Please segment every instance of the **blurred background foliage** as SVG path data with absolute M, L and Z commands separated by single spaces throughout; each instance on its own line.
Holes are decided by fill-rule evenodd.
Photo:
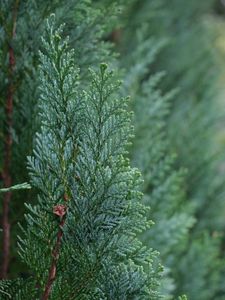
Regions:
M 125 24 L 119 47 L 126 60 L 133 55 L 134 51 L 140 43 L 144 45 L 150 39 L 154 40 L 153 44 L 162 43 L 166 44 L 158 50 L 157 54 L 145 74 L 141 84 L 158 71 L 163 70 L 167 73 L 160 82 L 160 86 L 163 93 L 176 88 L 177 92 L 171 103 L 170 113 L 164 118 L 166 123 L 165 129 L 169 143 L 169 148 L 177 154 L 175 168 L 185 168 L 187 171 L 185 175 L 185 197 L 181 202 L 185 212 L 193 216 L 195 220 L 188 234 L 183 235 L 183 239 L 176 247 L 171 256 L 165 255 L 161 247 L 168 251 L 167 238 L 164 238 L 164 243 L 155 246 L 162 254 L 163 264 L 171 268 L 171 275 L 175 283 L 173 287 L 175 294 L 186 293 L 190 299 L 224 299 L 224 285 L 223 281 L 224 267 L 224 213 L 225 209 L 224 192 L 224 132 L 223 128 L 224 116 L 224 85 L 223 81 L 224 67 L 224 54 L 223 50 L 224 30 L 224 1 L 190 1 L 186 2 L 178 0 L 169 1 L 134 1 L 131 7 L 127 11 Z M 156 222 L 156 228 L 166 220 L 160 208 L 158 217 L 154 215 L 155 211 L 154 201 L 155 193 L 153 188 L 150 204 L 153 218 Z M 149 128 L 156 128 L 157 123 L 153 123 L 153 119 L 149 113 Z M 158 202 L 164 199 L 168 205 L 168 189 L 167 194 L 158 198 Z M 177 212 L 181 216 L 178 208 L 173 207 L 173 214 L 178 221 Z M 147 67 L 149 61 L 146 54 L 141 60 L 135 60 L 141 64 L 145 56 Z M 156 142 L 151 136 L 150 140 L 152 150 L 155 146 Z M 183 227 L 188 225 L 188 221 L 183 218 Z M 151 238 L 147 241 L 154 244 L 155 238 Z M 140 119 L 144 119 L 145 105 Z M 159 235 L 166 232 L 166 224 Z M 175 263 L 171 265 L 175 256 Z M 139 65 L 140 70 L 144 67 Z M 174 237 L 170 235 L 170 240 Z M 178 228 L 182 227 L 181 223 Z

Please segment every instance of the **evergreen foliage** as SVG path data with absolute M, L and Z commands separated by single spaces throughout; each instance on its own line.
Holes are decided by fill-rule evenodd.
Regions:
M 1 244 L 0 299 L 25 299 L 136 300 L 140 299 L 225 300 L 224 276 L 225 272 L 224 253 L 225 229 L 224 146 L 223 121 L 225 115 L 222 90 L 219 85 L 222 77 L 223 66 L 217 46 L 224 47 L 223 20 L 225 12 L 225 1 L 215 0 L 196 1 L 166 0 L 86 0 L 54 1 L 34 0 L 30 1 L 4 0 L 0 3 L 0 151 L 0 194 Z
M 116 16 L 119 12 L 119 7 L 113 3 L 99 7 L 94 1 L 88 0 L 79 1 L 75 0 L 63 2 L 58 0 L 50 1 L 20 1 L 8 0 L 0 2 L 0 45 L 1 43 L 0 55 L 0 150 L 2 154 L 5 152 L 4 148 L 5 132 L 10 132 L 12 137 L 12 151 L 10 172 L 13 185 L 14 184 L 27 181 L 28 177 L 26 169 L 26 157 L 32 153 L 35 132 L 40 126 L 38 116 L 38 109 L 36 103 L 39 96 L 37 67 L 38 63 L 38 50 L 41 44 L 40 36 L 42 35 L 44 24 L 43 20 L 51 13 L 56 13 L 57 24 L 65 23 L 65 31 L 70 37 L 70 44 L 76 46 L 75 58 L 80 69 L 81 84 L 85 85 L 89 75 L 88 69 L 89 65 L 96 66 L 102 61 L 107 61 L 108 64 L 112 64 L 114 59 L 109 42 L 103 41 L 103 37 L 108 34 L 116 20 Z M 20 191 L 22 192 L 12 194 L 12 200 L 10 204 L 10 211 L 9 215 L 10 223 L 15 224 L 19 221 L 23 222 L 24 207 L 23 203 L 32 201 L 35 196 L 33 190 L 29 193 Z M 11 252 L 10 259 L 11 261 L 9 273 L 13 276 L 17 275 L 18 269 L 22 270 L 22 266 L 18 264 L 15 241 L 18 229 L 17 226 L 11 226 Z M 10 80 L 13 85 L 13 108 L 12 117 L 13 121 L 12 128 L 9 130 L 6 120 L 6 115 L 4 111 L 8 88 Z M 13 76 L 12 80 L 8 78 L 9 61 L 9 46 L 14 50 L 15 63 Z M 0 176 L 2 172 L 4 161 L 4 155 L 0 155 Z M 11 32 L 14 25 L 15 29 L 15 34 L 12 39 Z M 0 181 L 0 187 L 5 186 Z M 2 251 L 0 251 L 2 257 Z
M 163 95 L 158 86 L 164 79 L 165 75 L 163 72 L 150 76 L 149 69 L 156 59 L 156 56 L 165 44 L 165 40 L 159 40 L 158 42 L 153 38 L 146 38 L 145 25 L 141 29 L 139 27 L 133 36 L 133 41 L 136 47 L 132 49 L 132 53 L 127 52 L 123 61 L 127 70 L 127 75 L 125 81 L 124 89 L 130 93 L 132 97 L 132 108 L 134 111 L 134 116 L 135 136 L 131 150 L 131 158 L 133 165 L 137 166 L 142 172 L 144 179 L 143 190 L 145 203 L 151 208 L 150 213 L 151 218 L 155 223 L 151 229 L 142 235 L 142 239 L 147 247 L 152 247 L 160 251 L 160 256 L 164 266 L 166 267 L 164 279 L 161 289 L 166 296 L 171 299 L 171 295 L 176 287 L 173 278 L 175 276 L 178 263 L 177 257 L 182 248 L 180 244 L 187 238 L 189 229 L 193 225 L 192 208 L 186 199 L 185 188 L 185 180 L 186 172 L 182 169 L 177 170 L 175 165 L 176 157 L 169 149 L 168 136 L 168 132 L 166 132 L 167 118 L 170 113 L 171 103 L 177 92 L 173 90 Z M 129 24 L 125 27 L 129 29 Z
M 139 190 L 140 175 L 137 170 L 129 166 L 129 162 L 125 157 L 125 147 L 130 137 L 130 114 L 126 111 L 127 99 L 115 99 L 119 84 L 105 64 L 101 64 L 99 72 L 91 70 L 91 82 L 85 91 L 79 81 L 79 70 L 74 61 L 74 52 L 68 49 L 68 42 L 61 39 L 62 27 L 55 29 L 54 18 L 48 20 L 46 36 L 43 42 L 44 48 L 41 54 L 40 79 L 41 83 L 39 107 L 41 118 L 41 132 L 37 135 L 34 155 L 28 159 L 32 183 L 38 190 L 38 203 L 34 206 L 26 204 L 29 212 L 26 216 L 27 228 L 23 230 L 23 236 L 20 240 L 20 255 L 31 271 L 31 278 L 12 281 L 3 281 L 0 288 L 4 291 L 3 298 L 7 299 L 7 293 L 12 293 L 14 299 L 37 299 L 42 295 L 43 300 L 48 293 L 52 299 L 158 299 L 156 290 L 157 280 L 152 264 L 154 253 L 143 246 L 136 236 L 150 225 L 146 218 L 146 208 L 141 203 L 142 194 Z
M 224 235 L 224 186 L 223 181 L 224 175 L 222 167 L 224 160 L 224 150 L 218 142 L 218 133 L 221 129 L 225 112 L 218 101 L 218 81 L 220 68 L 212 49 L 212 45 L 216 38 L 213 21 L 207 14 L 211 13 L 213 8 L 213 1 L 191 1 L 184 3 L 178 0 L 170 1 L 170 5 L 164 0 L 158 1 L 134 1 L 128 10 L 128 25 L 125 30 L 127 38 L 122 49 L 126 57 L 130 50 L 137 45 L 137 40 L 131 38 L 140 26 L 144 23 L 145 40 L 152 38 L 159 40 L 166 37 L 169 43 L 160 52 L 151 69 L 147 69 L 148 74 L 153 74 L 155 69 L 165 69 L 168 75 L 162 83 L 162 88 L 164 92 L 178 86 L 179 90 L 172 106 L 172 113 L 167 123 L 169 135 L 169 148 L 173 148 L 178 153 L 177 162 L 178 167 L 185 167 L 188 171 L 184 178 L 187 195 L 186 199 L 191 199 L 191 211 L 196 221 L 191 233 L 181 246 L 181 252 L 176 248 L 174 254 L 179 261 L 174 270 L 174 276 L 177 288 L 176 294 L 185 292 L 191 299 L 223 299 L 224 289 L 221 280 L 224 268 L 223 248 L 221 249 L 221 239 Z M 146 105 L 141 114 L 142 122 Z M 149 54 L 145 54 L 146 60 Z M 189 211 L 185 207 L 186 214 Z M 160 219 L 162 223 L 163 213 Z M 128 40 L 131 40 L 131 47 Z M 167 232 L 164 227 L 163 232 Z
M 187 243 L 181 259 L 181 264 L 177 274 L 178 292 L 182 290 L 192 299 L 220 299 L 224 292 L 220 280 L 224 271 L 224 255 L 221 246 L 221 236 L 224 236 L 224 185 L 223 181 L 224 173 L 221 167 L 224 160 L 224 151 L 218 143 L 218 135 L 221 125 L 221 121 L 224 117 L 224 112 L 218 101 L 218 87 L 217 83 L 220 68 L 214 56 L 211 45 L 215 39 L 215 34 L 212 29 L 213 23 L 208 24 L 209 20 L 204 18 L 205 6 L 210 5 L 210 1 L 201 4 L 194 2 L 188 8 L 189 12 L 185 20 L 187 24 L 185 28 L 178 23 L 174 29 L 177 33 L 176 38 L 171 48 L 168 61 L 172 63 L 172 52 L 175 48 L 179 53 L 180 57 L 176 57 L 176 68 L 172 68 L 172 64 L 167 66 L 173 77 L 172 86 L 175 82 L 182 88 L 172 117 L 170 130 L 172 143 L 177 149 L 180 164 L 188 168 L 187 184 L 189 197 L 195 205 L 195 215 L 197 222 Z M 201 22 L 196 22 L 196 8 L 202 16 Z M 197 273 L 197 280 L 190 274 Z M 179 128 L 174 129 L 176 124 L 180 124 Z M 196 69 L 194 73 L 188 70 Z M 174 5 L 179 6 L 178 0 Z M 191 261 L 198 261 L 192 265 Z M 175 12 L 180 13 L 177 8 Z M 187 266 L 190 271 L 187 273 Z M 190 57 L 189 53 L 193 53 Z

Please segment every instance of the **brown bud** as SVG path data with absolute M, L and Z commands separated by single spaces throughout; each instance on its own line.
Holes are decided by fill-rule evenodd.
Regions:
M 67 207 L 65 205 L 59 204 L 53 207 L 53 213 L 56 215 L 61 217 L 65 215 L 67 210 Z

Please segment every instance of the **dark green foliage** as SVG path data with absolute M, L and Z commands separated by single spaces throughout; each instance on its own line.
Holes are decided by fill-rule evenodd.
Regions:
M 15 53 L 15 69 L 13 78 L 14 90 L 13 127 L 12 134 L 13 138 L 11 172 L 13 184 L 23 182 L 28 180 L 26 168 L 26 159 L 27 155 L 31 155 L 34 139 L 34 133 L 39 128 L 38 109 L 36 103 L 39 96 L 37 67 L 38 63 L 38 50 L 41 44 L 40 36 L 42 35 L 44 23 L 44 19 L 51 13 L 55 13 L 58 24 L 65 22 L 65 35 L 71 35 L 70 44 L 76 46 L 75 58 L 78 66 L 81 70 L 80 75 L 82 79 L 81 84 L 85 86 L 89 74 L 87 70 L 90 65 L 94 66 L 98 65 L 101 61 L 107 61 L 109 64 L 114 61 L 114 56 L 111 52 L 111 48 L 110 43 L 102 40 L 108 33 L 115 22 L 117 13 L 119 13 L 117 5 L 113 4 L 99 8 L 97 4 L 90 0 L 79 1 L 75 0 L 63 3 L 57 0 L 51 1 L 20 1 L 8 0 L 0 2 L 0 43 L 2 46 L 0 52 L 0 146 L 0 151 L 4 154 L 3 145 L 4 142 L 3 131 L 8 129 L 5 123 L 4 103 L 7 96 L 8 82 L 8 45 L 11 44 Z M 23 222 L 24 205 L 22 204 L 26 201 L 30 202 L 35 197 L 33 191 L 29 193 L 22 192 L 13 194 L 10 209 L 10 221 L 13 225 L 12 230 L 11 248 L 12 252 L 11 257 L 12 263 L 10 269 L 11 275 L 16 276 L 18 269 L 22 270 L 22 266 L 17 265 L 16 254 L 17 247 L 15 243 L 18 232 L 18 227 L 14 226 L 19 221 Z M 10 36 L 10 31 L 13 25 L 13 19 L 16 14 L 16 32 L 13 40 Z M 1 173 L 3 162 L 3 155 L 0 155 L 0 171 Z
M 105 64 L 101 64 L 99 71 L 91 71 L 91 84 L 83 90 L 78 78 L 78 68 L 74 62 L 74 52 L 68 50 L 67 41 L 61 40 L 62 28 L 55 30 L 53 17 L 48 22 L 46 37 L 43 41 L 44 47 L 41 57 L 40 79 L 41 79 L 39 108 L 41 116 L 41 131 L 37 136 L 34 156 L 28 159 L 32 183 L 38 190 L 38 202 L 35 206 L 27 205 L 29 212 L 26 216 L 27 226 L 20 241 L 20 255 L 33 274 L 32 285 L 19 284 L 14 293 L 18 299 L 24 299 L 22 295 L 34 290 L 34 299 L 40 297 L 45 288 L 52 259 L 52 250 L 56 241 L 60 218 L 52 212 L 57 205 L 65 205 L 67 210 L 63 227 L 63 236 L 57 263 L 57 275 L 54 281 L 50 299 L 159 299 L 156 291 L 157 278 L 152 266 L 153 252 L 145 248 L 136 236 L 151 225 L 146 218 L 146 209 L 141 203 L 142 194 L 139 190 L 140 175 L 137 170 L 129 166 L 129 161 L 124 158 L 125 148 L 130 136 L 130 114 L 126 111 L 127 99 L 115 99 L 119 85 Z M 10 288 L 5 291 L 10 293 Z
M 13 127 L 10 131 L 13 137 L 11 169 L 13 191 L 9 217 L 12 229 L 9 280 L 0 280 L 0 299 L 43 299 L 44 291 L 51 287 L 49 299 L 118 300 L 156 299 L 160 298 L 186 300 L 185 294 L 192 300 L 224 300 L 225 291 L 223 279 L 225 274 L 224 253 L 225 208 L 223 126 L 224 112 L 219 83 L 223 63 L 217 51 L 218 37 L 222 30 L 223 1 L 141 0 L 111 0 L 30 1 L 4 0 L 0 4 L 0 151 L 4 153 L 3 145 L 8 128 L 4 107 L 11 87 L 13 87 Z M 29 160 L 28 166 L 32 185 L 31 191 L 16 191 L 18 183 L 30 181 L 26 166 L 28 154 Z M 15 67 L 12 75 L 10 70 L 9 49 L 15 52 Z M 0 181 L 3 173 L 4 155 L 0 155 Z M 0 196 L 5 195 L 4 183 L 0 182 Z M 50 18 L 46 29 L 44 20 L 52 13 L 56 15 Z M 20 221 L 19 247 L 17 243 L 18 221 Z M 116 67 L 119 71 L 115 74 L 108 70 Z M 18 247 L 22 262 L 17 262 Z M 122 96 L 131 94 L 131 102 Z M 27 211 L 24 221 L 24 201 Z M 120 77 L 124 79 L 122 84 L 116 80 Z M 143 181 L 136 167 L 143 173 Z M 113 42 L 118 53 L 113 52 Z M 216 23 L 219 13 L 221 22 Z M 122 17 L 117 19 L 123 9 Z M 16 34 L 12 35 L 14 27 Z

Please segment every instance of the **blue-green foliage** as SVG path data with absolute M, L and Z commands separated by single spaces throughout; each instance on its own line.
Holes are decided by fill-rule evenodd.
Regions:
M 151 250 L 147 250 L 137 238 L 137 234 L 149 227 L 150 223 L 146 217 L 146 207 L 141 204 L 142 194 L 139 190 L 140 180 L 140 173 L 129 165 L 129 160 L 124 157 L 126 147 L 131 135 L 130 114 L 127 110 L 127 99 L 117 99 L 118 90 L 120 83 L 115 80 L 113 73 L 107 70 L 106 64 L 101 64 L 99 71 L 91 71 L 91 83 L 83 90 L 79 78 L 79 70 L 74 61 L 74 50 L 68 50 L 68 40 L 61 40 L 62 28 L 55 30 L 54 19 L 52 16 L 47 23 L 46 37 L 43 41 L 44 48 L 40 55 L 41 60 L 40 73 L 40 97 L 39 106 L 41 121 L 41 130 L 37 136 L 34 155 L 28 159 L 32 185 L 38 189 L 38 203 L 34 206 L 26 204 L 29 212 L 26 216 L 27 226 L 20 241 L 20 255 L 31 271 L 32 276 L 26 283 L 18 280 L 18 285 L 6 281 L 1 283 L 1 290 L 6 285 L 5 292 L 10 294 L 10 287 L 14 288 L 13 299 L 37 299 L 43 293 L 52 259 L 52 250 L 56 241 L 56 235 L 59 228 L 59 217 L 53 213 L 53 208 L 60 203 L 67 206 L 66 220 L 63 229 L 63 237 L 57 267 L 56 278 L 53 285 L 50 299 L 158 299 L 156 288 L 158 267 L 153 268 L 152 261 L 154 254 Z
M 214 29 L 213 19 L 207 16 L 210 12 L 211 1 L 198 2 L 193 0 L 187 7 L 185 16 L 181 21 L 179 14 L 180 2 L 175 0 L 173 6 L 168 7 L 169 14 L 173 15 L 176 22 L 170 25 L 170 29 L 173 36 L 170 50 L 166 53 L 168 64 L 164 64 L 170 75 L 168 81 L 169 86 L 179 85 L 180 89 L 170 122 L 170 137 L 172 145 L 177 149 L 179 164 L 185 166 L 188 170 L 186 183 L 188 195 L 195 208 L 194 214 L 196 222 L 189 240 L 187 242 L 181 258 L 176 279 L 180 291 L 185 292 L 192 299 L 220 299 L 224 293 L 221 282 L 224 271 L 224 255 L 221 251 L 221 239 L 224 235 L 224 181 L 224 172 L 221 166 L 224 160 L 224 152 L 219 140 L 221 121 L 224 117 L 224 112 L 218 100 L 218 80 L 220 73 L 220 67 L 217 60 L 218 55 L 212 47 L 217 35 Z M 186 272 L 188 267 L 191 272 Z M 195 273 L 196 277 L 191 276 Z M 176 51 L 177 55 L 173 56 Z
M 224 272 L 223 246 L 221 242 L 224 235 L 224 172 L 222 167 L 224 160 L 224 152 L 218 138 L 224 113 L 218 100 L 218 87 L 217 83 L 220 68 L 216 60 L 212 46 L 217 36 L 214 29 L 213 18 L 208 16 L 213 8 L 213 1 L 189 1 L 185 3 L 179 0 L 172 0 L 169 4 L 167 0 L 134 2 L 129 10 L 130 27 L 127 27 L 128 37 L 125 49 L 133 49 L 136 42 L 133 38 L 135 30 L 143 23 L 145 27 L 145 41 L 154 36 L 158 39 L 168 38 L 168 45 L 160 52 L 149 73 L 159 68 L 167 71 L 167 75 L 162 82 L 162 89 L 167 92 L 175 87 L 180 89 L 172 104 L 172 113 L 167 123 L 168 139 L 168 145 L 177 152 L 176 164 L 188 170 L 182 181 L 187 193 L 187 198 L 191 204 L 191 213 L 196 221 L 191 233 L 181 246 L 173 250 L 174 256 L 178 258 L 174 274 L 177 289 L 175 294 L 186 293 L 192 299 L 223 299 L 224 289 L 221 282 Z M 143 107 L 138 123 L 142 123 L 146 105 L 141 104 L 139 110 Z M 145 134 L 147 140 L 155 141 L 149 135 Z M 128 44 L 130 39 L 133 47 Z
M 91 0 L 86 0 L 80 1 L 74 0 L 70 1 L 65 4 L 57 0 L 51 1 L 51 4 L 46 1 L 20 1 L 17 6 L 16 35 L 12 41 L 10 36 L 15 7 L 15 1 L 9 0 L 1 2 L 1 26 L 0 30 L 1 52 L 1 68 L 0 72 L 1 84 L 1 89 L 0 100 L 2 104 L 0 113 L 2 117 L 0 121 L 4 120 L 3 105 L 7 94 L 8 54 L 8 43 L 12 44 L 15 54 L 16 65 L 14 75 L 15 90 L 14 93 L 14 117 L 13 140 L 15 144 L 13 155 L 13 160 L 14 164 L 13 173 L 15 180 L 19 182 L 26 178 L 26 174 L 24 174 L 24 165 L 26 158 L 31 152 L 34 132 L 38 127 L 36 100 L 38 97 L 38 92 L 37 88 L 38 84 L 37 68 L 38 60 L 38 50 L 40 47 L 40 37 L 43 31 L 43 20 L 51 13 L 55 12 L 58 25 L 64 21 L 66 24 L 65 32 L 71 36 L 70 44 L 76 45 L 76 54 L 77 63 L 79 67 L 83 66 L 81 73 L 83 85 L 88 74 L 87 69 L 90 65 L 97 65 L 107 57 L 107 61 L 113 60 L 113 55 L 108 55 L 111 53 L 109 43 L 102 41 L 102 37 L 110 30 L 109 26 L 117 13 L 116 6 L 112 4 L 107 7 L 98 8 Z
M 189 299 L 224 299 L 224 289 L 223 285 L 220 286 L 222 271 L 224 267 L 219 256 L 220 256 L 220 245 L 219 241 L 216 237 L 212 238 L 206 231 L 205 234 L 199 235 L 194 237 L 187 240 L 184 247 L 183 255 L 179 259 L 179 263 L 177 266 L 175 281 L 176 281 L 178 288 L 177 293 L 184 292 L 189 295 Z M 207 282 L 210 282 L 211 286 L 207 286 Z
M 193 224 L 193 218 L 191 215 L 191 207 L 187 204 L 186 200 L 184 178 L 185 180 L 185 171 L 181 169 L 176 170 L 175 165 L 176 158 L 169 149 L 168 136 L 166 129 L 167 124 L 166 120 L 170 112 L 171 101 L 176 93 L 172 91 L 164 95 L 162 93 L 158 87 L 159 83 L 163 81 L 165 76 L 163 72 L 150 76 L 150 70 L 157 54 L 165 43 L 165 40 L 157 40 L 150 37 L 146 40 L 146 28 L 144 25 L 141 29 L 137 29 L 134 35 L 136 46 L 131 53 L 128 52 L 124 60 L 126 64 L 127 74 L 125 81 L 124 89 L 132 95 L 132 108 L 134 111 L 135 136 L 131 150 L 132 163 L 142 171 L 144 178 L 143 190 L 145 203 L 151 208 L 149 215 L 155 224 L 151 229 L 142 235 L 143 242 L 149 247 L 153 247 L 161 252 L 161 259 L 166 268 L 164 279 L 162 286 L 163 293 L 168 296 L 173 292 L 175 284 L 172 279 L 176 273 L 177 263 L 177 256 L 180 251 L 180 245 L 183 240 L 187 238 L 188 230 Z
M 74 0 L 64 2 L 56 0 L 50 2 L 43 0 L 21 1 L 7 0 L 5 1 L 0 1 L 0 60 L 0 152 L 4 153 L 3 145 L 4 141 L 3 130 L 7 130 L 7 124 L 4 123 L 5 115 L 4 108 L 7 95 L 8 83 L 8 57 L 9 45 L 11 45 L 15 54 L 15 67 L 13 75 L 14 92 L 13 107 L 13 123 L 12 136 L 13 138 L 11 172 L 12 180 L 13 184 L 23 182 L 28 180 L 28 176 L 26 168 L 26 157 L 32 153 L 35 132 L 39 127 L 37 100 L 39 96 L 38 83 L 39 80 L 37 68 L 38 64 L 38 50 L 41 44 L 41 37 L 44 27 L 44 20 L 51 12 L 56 14 L 57 25 L 66 22 L 65 29 L 65 34 L 70 35 L 70 45 L 76 47 L 75 58 L 80 71 L 81 84 L 85 86 L 89 77 L 88 66 L 97 66 L 102 61 L 112 64 L 115 58 L 112 53 L 110 43 L 103 40 L 117 20 L 118 10 L 119 6 L 115 3 L 108 3 L 99 7 L 95 1 L 87 0 L 78 1 Z M 33 192 L 27 193 L 22 192 L 13 194 L 10 209 L 10 222 L 16 226 L 11 226 L 11 262 L 9 271 L 10 275 L 15 276 L 23 267 L 18 264 L 16 251 L 17 247 L 15 242 L 18 229 L 17 222 L 23 220 L 24 207 L 23 203 L 26 201 L 30 202 L 35 197 Z M 11 35 L 13 20 L 16 15 L 16 33 L 12 39 Z M 4 156 L 0 154 L 0 174 L 2 167 L 2 161 Z

